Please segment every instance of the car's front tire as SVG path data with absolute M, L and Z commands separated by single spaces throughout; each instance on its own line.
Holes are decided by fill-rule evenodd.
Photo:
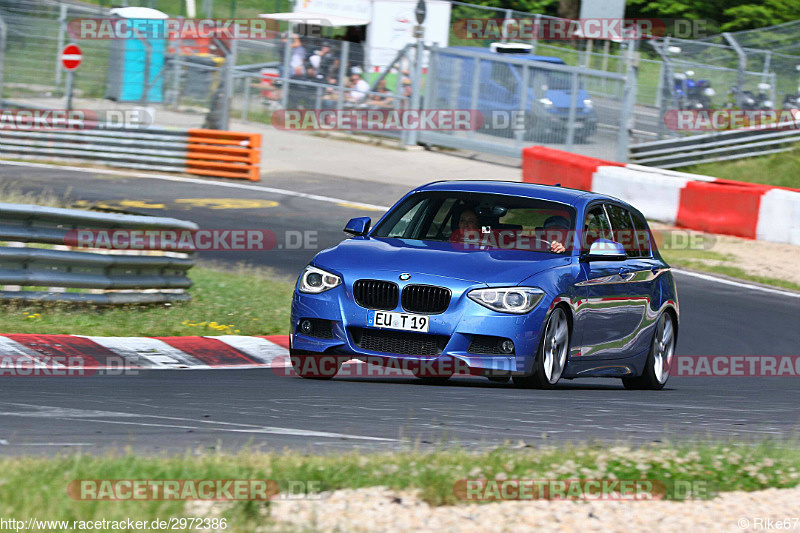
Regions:
M 552 389 L 560 379 L 567 362 L 570 343 L 570 334 L 569 323 L 566 312 L 561 307 L 556 307 L 550 315 L 547 321 L 534 364 L 534 372 L 529 376 L 514 376 L 513 381 L 516 386 L 527 388 Z
M 670 314 L 665 312 L 658 318 L 650 350 L 645 365 L 645 369 L 640 377 L 621 378 L 624 386 L 628 390 L 662 390 L 669 377 L 669 373 L 675 346 L 675 331 L 674 322 Z

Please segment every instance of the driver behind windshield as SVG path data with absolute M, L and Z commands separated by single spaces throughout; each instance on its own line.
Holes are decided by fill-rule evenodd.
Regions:
M 559 238 L 551 241 L 550 246 L 551 251 L 555 253 L 564 253 L 566 249 L 562 241 L 566 241 L 570 226 L 569 220 L 562 216 L 551 216 L 545 220 L 543 225 L 545 232 L 545 236 L 549 239 L 551 236 Z

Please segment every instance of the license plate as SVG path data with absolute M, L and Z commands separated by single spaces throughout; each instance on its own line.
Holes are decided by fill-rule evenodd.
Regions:
M 402 313 L 376 311 L 370 310 L 367 316 L 367 325 L 373 327 L 394 329 L 419 332 L 428 332 L 429 328 L 429 317 L 422 315 L 418 315 Z

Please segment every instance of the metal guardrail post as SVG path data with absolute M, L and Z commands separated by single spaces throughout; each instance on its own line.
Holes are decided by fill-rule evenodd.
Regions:
M 289 90 L 290 92 L 289 81 L 291 75 L 290 71 L 291 67 L 291 28 L 287 33 L 283 53 L 283 63 L 281 77 L 282 90 L 281 91 L 281 108 L 286 109 L 288 105 Z
M 481 80 L 480 75 L 481 63 L 482 59 L 476 57 L 474 60 L 474 66 L 470 96 L 470 110 L 477 110 L 480 88 L 480 82 Z M 469 137 L 473 137 L 477 134 L 475 130 L 469 130 L 468 135 Z M 486 121 L 487 117 L 484 117 L 484 124 Z
M 7 34 L 7 26 L 1 15 L 0 15 L 0 98 L 2 98 L 3 83 L 4 77 L 4 59 L 6 46 Z
M 412 91 L 409 109 L 416 110 L 420 110 L 422 85 L 422 66 L 424 50 L 424 45 L 422 36 L 417 38 L 414 67 L 412 79 Z M 417 144 L 418 136 L 418 130 L 414 129 L 409 133 L 406 145 L 413 146 Z
M 509 21 L 513 18 L 513 14 L 511 9 L 506 9 L 504 15 L 504 19 L 502 25 L 501 38 L 501 42 L 506 43 L 508 40 L 506 29 L 507 27 L 507 21 Z
M 730 33 L 726 32 L 721 34 L 728 43 L 729 43 L 736 53 L 738 57 L 737 80 L 738 90 L 736 96 L 737 102 L 737 106 L 740 106 L 742 97 L 742 92 L 744 89 L 744 79 L 747 62 L 747 58 L 746 54 L 740 45 Z
M 568 121 L 566 138 L 565 143 L 565 148 L 568 152 L 572 149 L 574 142 L 574 135 L 576 116 L 577 98 L 579 87 L 579 80 L 578 71 L 574 71 L 571 76 L 571 84 L 570 105 L 568 115 Z M 584 67 L 580 66 L 581 71 Z
M 519 147 L 522 148 L 527 130 L 526 128 L 529 123 L 527 119 L 528 113 L 527 107 L 528 101 L 528 95 L 530 83 L 530 67 L 527 65 L 522 65 L 522 71 L 520 93 L 520 112 L 521 110 L 523 120 L 521 125 L 517 123 L 517 125 L 522 127 L 515 132 L 516 142 Z
M 347 64 L 349 60 L 349 41 L 343 41 L 341 50 L 340 61 L 338 76 L 338 86 L 337 111 L 341 111 L 344 105 L 345 83 L 347 75 Z
M 538 36 L 540 28 L 540 24 L 541 16 L 540 14 L 536 14 L 534 20 L 534 34 L 530 44 L 532 46 L 531 50 L 531 54 L 536 54 L 536 49 L 538 40 Z
M 656 108 L 661 109 L 663 97 L 663 93 L 665 85 L 664 83 L 665 79 L 664 78 L 665 74 L 664 69 L 664 64 L 662 60 L 659 65 L 659 74 L 657 84 L 656 93 L 656 97 L 654 105 Z
M 226 52 L 224 87 L 224 98 L 225 102 L 223 107 L 221 120 L 222 128 L 226 130 L 230 129 L 230 123 L 231 109 L 233 104 L 234 88 L 234 73 L 237 54 L 237 39 L 228 40 L 229 48 Z
M 636 103 L 637 81 L 637 69 L 634 64 L 635 58 L 635 45 L 638 40 L 629 40 L 627 44 L 626 62 L 627 66 L 620 121 L 617 140 L 617 146 L 616 161 L 623 162 L 628 162 L 629 152 L 630 134 L 628 125 L 634 111 L 634 107 Z
M 248 119 L 248 115 L 250 96 L 250 89 L 251 81 L 250 76 L 245 76 L 241 78 L 245 82 L 244 91 L 244 98 L 242 110 L 241 114 L 241 118 L 244 122 Z
M 68 5 L 62 3 L 60 6 L 60 15 L 58 20 L 59 26 L 57 42 L 57 50 L 62 51 L 65 45 L 65 39 L 68 10 Z M 62 68 L 62 64 L 60 57 L 56 57 L 55 84 L 56 87 L 60 86 L 63 69 Z

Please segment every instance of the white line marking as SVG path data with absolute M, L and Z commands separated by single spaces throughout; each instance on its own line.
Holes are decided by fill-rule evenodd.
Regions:
M 21 446 L 93 446 L 93 443 L 67 443 L 69 442 L 63 443 L 54 442 L 50 443 L 22 443 Z
M 705 274 L 673 268 L 673 272 L 688 276 L 719 283 L 774 294 L 795 298 L 800 298 L 800 293 L 793 292 L 740 282 Z
M 163 180 L 204 185 L 213 185 L 222 187 L 255 191 L 277 194 L 336 204 L 348 204 L 356 207 L 378 211 L 387 211 L 389 207 L 312 194 L 282 189 L 237 183 L 210 181 L 205 179 L 133 172 L 118 171 L 106 169 L 100 169 L 53 165 L 41 163 L 0 161 L 0 165 L 29 167 L 30 168 L 43 168 L 90 173 Z
M 30 408 L 35 410 L 30 412 L 16 411 L 0 412 L 0 416 L 10 416 L 44 418 L 71 419 L 79 419 L 83 421 L 114 424 L 121 424 L 154 427 L 172 427 L 184 429 L 204 429 L 212 431 L 275 434 L 284 435 L 333 438 L 377 441 L 396 442 L 396 439 L 297 429 L 269 426 L 265 426 L 209 420 L 197 420 L 189 418 L 154 415 L 147 414 L 94 410 L 87 410 L 18 403 L 2 402 L 6 405 Z M 146 418 L 164 420 L 174 422 L 188 422 L 196 425 L 191 426 L 172 424 L 163 424 L 140 422 L 126 422 L 118 420 L 100 420 L 88 417 L 119 418 Z M 208 425 L 203 427 L 198 424 Z

